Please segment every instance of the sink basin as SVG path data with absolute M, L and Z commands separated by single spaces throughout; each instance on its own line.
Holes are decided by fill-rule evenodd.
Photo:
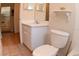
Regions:
M 48 21 L 39 21 L 38 23 L 34 22 L 28 22 L 30 23 L 26 22 L 22 22 L 22 24 L 23 24 L 33 27 L 45 26 L 48 26 Z

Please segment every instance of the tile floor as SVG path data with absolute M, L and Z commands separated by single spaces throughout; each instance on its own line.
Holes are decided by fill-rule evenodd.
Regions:
M 2 41 L 2 46 L 3 50 L 2 48 L 3 52 L 3 56 L 31 56 L 32 54 L 32 53 L 27 47 L 22 44 L 20 44 L 19 34 L 9 33 L 3 33 L 2 36 L 3 36 Z

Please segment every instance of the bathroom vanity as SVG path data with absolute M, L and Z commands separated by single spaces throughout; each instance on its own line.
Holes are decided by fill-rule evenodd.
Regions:
M 42 22 L 38 24 L 33 23 L 29 23 L 23 22 L 22 21 L 21 26 L 20 30 L 22 31 L 21 35 L 22 33 L 21 40 L 22 42 L 21 43 L 25 44 L 31 51 L 40 46 L 44 44 L 44 40 L 45 40 L 48 29 L 48 23 L 44 22 L 42 24 Z

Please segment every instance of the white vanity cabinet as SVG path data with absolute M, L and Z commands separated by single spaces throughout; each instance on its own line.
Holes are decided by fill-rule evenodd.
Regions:
M 31 43 L 31 31 L 30 33 L 31 30 L 29 26 L 23 25 L 22 26 L 22 40 L 24 41 L 22 41 L 28 48 L 32 50 Z
M 40 46 L 44 44 L 44 40 L 45 40 L 48 29 L 48 26 L 30 26 L 26 24 L 22 24 L 22 41 L 31 51 Z

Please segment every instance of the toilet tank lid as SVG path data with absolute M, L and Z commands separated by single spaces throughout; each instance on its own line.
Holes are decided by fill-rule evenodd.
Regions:
M 69 36 L 69 33 L 67 32 L 62 31 L 58 30 L 56 30 L 52 29 L 51 32 L 57 34 L 65 36 Z

